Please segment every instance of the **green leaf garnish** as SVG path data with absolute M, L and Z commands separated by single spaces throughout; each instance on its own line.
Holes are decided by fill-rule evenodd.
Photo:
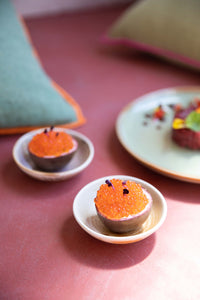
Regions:
M 185 121 L 186 127 L 192 130 L 197 132 L 200 131 L 200 113 L 199 113 L 195 111 L 194 111 L 190 113 L 187 117 Z

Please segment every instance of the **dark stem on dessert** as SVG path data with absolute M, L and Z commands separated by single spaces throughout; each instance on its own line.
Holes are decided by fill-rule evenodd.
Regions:
M 114 188 L 114 187 L 110 180 L 106 180 L 105 182 L 110 188 L 112 185 L 113 190 Z
M 48 133 L 47 129 L 45 129 L 44 132 L 46 135 Z
M 56 132 L 56 138 L 59 134 L 59 132 Z
M 51 132 L 54 128 L 54 126 L 51 126 L 50 128 Z
M 129 190 L 125 188 L 124 190 L 123 188 L 123 194 L 126 195 L 124 194 L 129 194 Z

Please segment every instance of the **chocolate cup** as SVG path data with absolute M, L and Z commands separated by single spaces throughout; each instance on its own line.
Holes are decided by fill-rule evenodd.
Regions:
M 119 219 L 110 219 L 102 214 L 98 209 L 96 205 L 95 205 L 97 212 L 98 215 L 103 224 L 111 231 L 117 233 L 124 233 L 132 231 L 138 231 L 149 216 L 151 211 L 152 205 L 152 201 L 153 201 L 151 196 L 147 191 L 143 189 L 144 193 L 147 195 L 149 202 L 145 207 L 140 213 L 123 218 Z
M 40 157 L 31 152 L 28 148 L 28 150 L 30 157 L 36 166 L 40 169 L 46 171 L 56 171 L 62 168 L 68 163 L 69 163 L 72 158 L 74 155 L 78 147 L 78 143 L 73 137 L 73 143 L 74 145 L 72 149 L 67 153 L 62 154 L 59 156 L 50 156 Z

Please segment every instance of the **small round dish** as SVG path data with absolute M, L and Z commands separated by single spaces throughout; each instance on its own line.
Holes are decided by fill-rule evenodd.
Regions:
M 162 194 L 153 186 L 145 181 L 134 177 L 123 175 L 113 175 L 104 177 L 91 182 L 81 189 L 74 199 L 73 208 L 73 214 L 77 222 L 83 230 L 95 238 L 108 243 L 117 244 L 122 244 L 133 243 L 144 239 L 152 234 L 158 230 L 165 220 L 167 213 L 167 205 L 165 200 Z M 96 197 L 96 193 L 100 186 L 108 179 L 112 179 L 113 178 L 124 180 L 131 180 L 137 183 L 141 184 L 142 187 L 148 191 L 152 197 L 153 201 L 150 215 L 138 231 L 132 231 L 125 233 L 116 233 L 112 232 L 102 223 L 97 214 L 95 206 L 94 199 Z
M 25 134 L 18 139 L 13 148 L 13 158 L 18 167 L 25 173 L 30 176 L 36 179 L 44 181 L 59 181 L 68 179 L 76 175 L 84 170 L 91 162 L 94 156 L 94 147 L 91 141 L 87 137 L 80 133 L 73 130 L 65 129 L 62 128 L 65 132 L 71 135 L 78 143 L 78 147 L 76 152 L 73 157 L 67 165 L 57 171 L 51 172 L 43 171 L 36 167 L 32 161 L 29 154 L 28 149 L 28 144 L 34 135 L 43 131 L 45 128 L 40 129 L 31 131 Z

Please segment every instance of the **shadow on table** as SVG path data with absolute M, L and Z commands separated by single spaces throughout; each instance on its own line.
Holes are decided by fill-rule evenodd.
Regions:
M 118 269 L 131 267 L 139 263 L 149 256 L 154 247 L 156 238 L 155 234 L 149 237 L 144 240 L 134 243 L 130 244 L 111 244 L 100 241 L 92 237 L 83 231 L 78 225 L 73 217 L 66 220 L 61 233 L 62 239 L 67 252 L 76 260 L 83 264 L 91 266 L 95 268 L 108 269 Z

